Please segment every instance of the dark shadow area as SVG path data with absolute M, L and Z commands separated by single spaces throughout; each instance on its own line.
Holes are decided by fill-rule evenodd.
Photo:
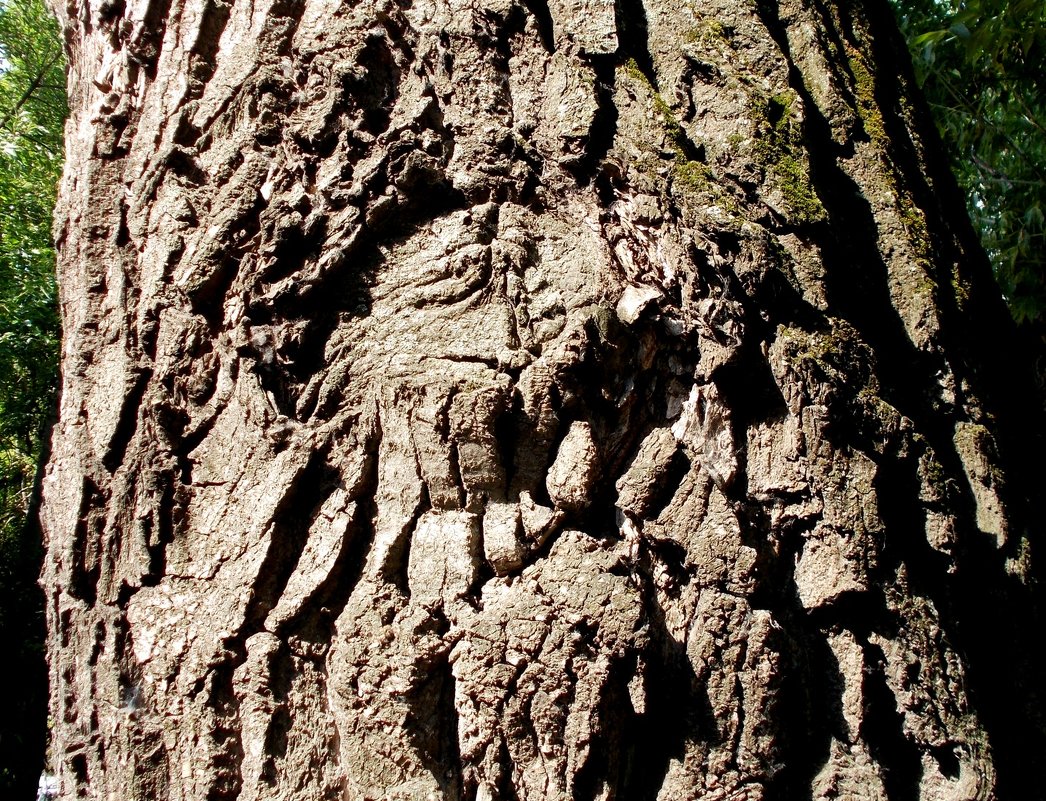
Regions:
M 5 689 L 0 706 L 0 795 L 13 801 L 29 801 L 35 797 L 38 779 L 44 768 L 47 736 L 48 675 L 45 648 L 44 595 L 36 583 L 43 559 L 41 531 L 33 509 L 16 543 L 6 543 L 0 554 L 0 651 L 4 656 L 0 663 L 0 681 Z
M 420 685 L 406 698 L 410 708 L 405 725 L 412 745 L 417 751 L 425 765 L 439 784 L 445 801 L 461 801 L 463 790 L 462 767 L 458 744 L 458 715 L 454 703 L 455 681 L 446 653 L 434 664 L 422 665 L 418 667 L 424 677 Z M 444 634 L 449 625 L 440 613 L 432 622 L 434 628 Z
M 638 801 L 655 801 L 664 782 L 672 759 L 683 760 L 687 741 L 718 742 L 719 732 L 704 687 L 693 671 L 684 644 L 675 640 L 668 632 L 663 612 L 653 597 L 652 588 L 647 588 L 647 621 L 651 639 L 646 652 L 619 660 L 613 667 L 598 708 L 598 733 L 591 745 L 588 758 L 576 775 L 574 801 L 592 801 L 611 787 L 610 797 Z M 629 683 L 638 670 L 642 672 L 645 709 L 635 710 L 631 699 Z
M 940 626 L 965 663 L 969 698 L 989 736 L 1000 798 L 1040 797 L 1039 758 L 1046 750 L 1042 695 L 1046 672 L 1025 645 L 1028 632 L 1041 630 L 1041 589 L 1009 573 L 991 537 L 974 529 L 974 505 L 952 437 L 954 421 L 935 407 L 934 377 L 942 366 L 938 357 L 915 350 L 889 297 L 887 267 L 878 254 L 875 217 L 870 205 L 839 166 L 827 120 L 821 117 L 794 64 L 790 80 L 808 112 L 804 137 L 811 160 L 811 180 L 829 213 L 832 236 L 822 243 L 828 274 L 828 302 L 873 347 L 883 398 L 910 419 L 960 489 L 955 512 L 961 521 L 954 570 L 926 542 L 915 465 L 897 461 L 881 465 L 876 489 L 886 529 L 885 560 L 907 566 L 913 592 L 931 599 L 940 616 Z M 1031 477 L 1042 473 L 1032 452 L 1042 433 L 1041 416 L 1034 407 L 1029 365 L 1020 363 L 1013 327 L 967 221 L 957 191 L 945 199 L 939 187 L 955 190 L 942 153 L 928 155 L 938 188 L 926 183 L 922 154 L 915 149 L 899 109 L 903 94 L 897 76 L 881 72 L 875 76 L 875 99 L 882 112 L 895 178 L 927 214 L 938 271 L 958 262 L 978 283 L 961 313 L 946 291 L 938 294 L 942 316 L 942 342 L 959 379 L 969 381 L 1001 431 L 1001 467 L 1013 477 L 1011 519 L 1017 532 L 1036 517 L 1026 501 L 1041 494 Z M 899 65 L 906 87 L 913 86 L 907 54 L 887 4 L 863 3 L 860 11 L 873 32 L 872 63 Z M 916 779 L 913 754 L 896 733 L 897 723 L 883 715 L 876 724 L 884 757 L 901 761 L 888 781 L 892 798 L 913 797 L 909 788 Z M 832 12 L 818 2 L 823 24 L 841 45 L 868 48 L 849 30 L 835 31 Z M 760 3 L 765 22 L 790 60 L 787 38 L 772 4 Z M 932 141 L 934 134 L 924 110 L 917 116 Z M 939 273 L 937 282 L 947 288 L 952 278 Z M 854 82 L 853 74 L 839 76 L 842 86 Z
M 886 662 L 885 656 L 879 647 L 865 642 L 863 646 L 865 657 L 864 691 L 865 699 L 864 717 L 861 734 L 868 744 L 871 755 L 881 767 L 884 788 L 890 801 L 917 801 L 921 798 L 920 784 L 923 774 L 920 749 L 917 744 L 907 737 L 904 730 L 904 718 L 898 707 L 898 700 L 888 685 L 885 673 Z
M 324 647 L 332 641 L 335 623 L 345 607 L 363 572 L 369 550 L 374 540 L 374 522 L 377 512 L 375 498 L 378 480 L 377 447 L 379 443 L 375 442 L 368 447 L 368 461 L 364 469 L 365 476 L 356 495 L 357 507 L 344 542 L 332 569 L 296 617 L 290 619 L 279 631 L 281 635 L 293 633 L 305 641 Z
M 238 640 L 245 641 L 253 634 L 263 630 L 266 618 L 277 604 L 307 545 L 311 526 L 323 505 L 337 487 L 339 477 L 326 461 L 326 452 L 320 449 L 312 452 L 309 461 L 289 487 L 272 516 L 270 544 L 264 560 L 260 566 L 246 613 L 244 626 L 237 635 Z
M 656 73 L 649 48 L 649 36 L 646 12 L 642 0 L 615 0 L 615 18 L 619 44 L 616 59 L 617 64 L 632 59 L 640 71 L 656 91 L 658 86 Z
M 619 58 L 615 55 L 589 55 L 586 59 L 594 73 L 593 88 L 597 105 L 597 109 L 589 128 L 589 137 L 585 145 L 583 155 L 572 163 L 563 163 L 564 168 L 581 184 L 587 184 L 599 175 L 600 165 L 613 144 L 617 130 L 618 110 L 613 98 L 616 84 L 616 69 Z
M 555 53 L 554 23 L 547 0 L 524 0 L 524 6 L 534 19 L 540 40 L 548 53 Z
M 809 801 L 812 781 L 829 759 L 832 737 L 843 738 L 847 726 L 842 711 L 843 682 L 837 661 L 824 632 L 802 606 L 793 577 L 796 556 L 801 548 L 806 529 L 798 521 L 784 529 L 776 552 L 768 547 L 761 532 L 766 531 L 765 511 L 759 503 L 742 504 L 741 520 L 744 537 L 759 550 L 759 585 L 750 600 L 753 608 L 769 610 L 781 628 L 782 673 L 773 720 L 780 733 L 779 769 L 766 781 L 766 801 Z

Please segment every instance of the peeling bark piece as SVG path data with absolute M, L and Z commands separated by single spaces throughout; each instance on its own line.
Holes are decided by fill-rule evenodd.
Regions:
M 357 509 L 356 503 L 347 501 L 347 493 L 339 489 L 334 492 L 323 505 L 318 516 L 310 528 L 306 545 L 276 605 L 267 617 L 265 625 L 268 631 L 275 631 L 284 623 L 301 610 L 310 597 L 331 574 L 337 561 L 350 543 L 354 519 Z
M 459 485 L 452 461 L 454 445 L 447 442 L 444 434 L 449 426 L 445 397 L 439 397 L 449 390 L 445 385 L 437 385 L 438 388 L 428 387 L 424 400 L 413 413 L 411 430 L 414 446 L 418 456 L 419 467 L 426 486 L 431 504 L 438 509 L 456 509 L 462 506 L 462 489 Z M 437 393 L 436 398 L 430 396 Z
M 550 498 L 560 508 L 571 511 L 582 509 L 591 503 L 591 489 L 595 482 L 598 474 L 598 451 L 592 437 L 591 427 L 587 422 L 575 421 L 560 444 L 556 457 L 546 477 L 546 487 Z
M 729 410 L 720 396 L 715 384 L 693 385 L 690 395 L 684 403 L 682 413 L 671 429 L 676 438 L 686 447 L 688 453 L 700 462 L 720 488 L 727 488 L 733 483 L 738 469 L 737 452 L 734 441 Z
M 629 285 L 622 294 L 616 305 L 616 313 L 619 319 L 627 325 L 631 325 L 637 321 L 644 310 L 661 295 L 660 291 L 652 287 L 641 287 Z
M 962 462 L 964 471 L 976 504 L 977 525 L 980 530 L 994 537 L 998 548 L 1005 546 L 1008 533 L 1004 506 L 999 494 L 999 476 L 992 466 L 996 461 L 994 445 L 990 434 L 984 426 L 967 423 L 958 423 L 955 428 L 954 443 Z
M 496 385 L 491 387 L 455 395 L 450 410 L 450 419 L 456 443 L 458 467 L 467 498 L 466 507 L 472 509 L 486 496 L 500 497 L 504 491 L 504 473 L 494 429 L 496 420 L 504 407 L 504 391 Z
M 411 538 L 407 575 L 412 599 L 421 605 L 449 607 L 467 594 L 476 580 L 481 554 L 480 520 L 476 515 L 462 511 L 425 512 L 420 518 Z
M 520 497 L 520 517 L 525 535 L 535 548 L 540 547 L 551 534 L 562 519 L 563 515 L 562 511 L 549 508 L 536 503 L 529 492 L 521 492 Z
M 485 556 L 497 575 L 504 576 L 522 566 L 526 553 L 526 549 L 519 536 L 521 526 L 519 505 L 515 504 L 501 503 L 491 503 L 487 508 L 483 518 L 483 548 Z
M 846 744 L 855 744 L 860 742 L 862 725 L 865 718 L 865 708 L 866 702 L 864 688 L 865 662 L 864 651 L 852 632 L 845 631 L 829 636 L 827 641 L 838 666 L 838 683 L 841 684 L 840 709 L 847 730 L 841 733 Z
M 795 581 L 800 600 L 805 608 L 812 609 L 831 603 L 847 593 L 867 590 L 867 583 L 864 578 L 865 568 L 858 554 L 854 552 L 854 542 L 844 534 L 835 530 L 820 528 L 805 540 L 795 568 Z
M 560 155 L 558 160 L 564 164 L 575 163 L 584 156 L 585 150 L 591 138 L 599 109 L 591 65 L 587 64 L 575 53 L 558 50 L 551 57 L 544 88 L 545 97 L 541 115 L 542 125 L 538 132 Z
M 883 781 L 883 769 L 866 752 L 863 746 L 852 747 L 832 739 L 828 758 L 812 781 L 811 796 L 815 801 L 832 801 L 836 799 L 853 799 L 853 801 L 888 801 L 889 797 Z M 965 796 L 972 799 L 976 796 Z
M 664 483 L 679 449 L 679 444 L 669 428 L 659 428 L 650 433 L 642 442 L 636 455 L 626 471 L 618 480 L 615 485 L 618 495 L 618 507 L 640 518 L 645 517 L 656 494 L 664 491 Z
M 280 639 L 266 631 L 249 637 L 245 643 L 246 659 L 234 672 L 233 687 L 240 704 L 240 715 L 245 735 L 252 745 L 246 751 L 241 769 L 245 777 L 245 784 L 252 789 L 259 786 L 264 772 L 273 769 L 274 755 L 262 746 L 273 735 L 272 728 L 277 724 L 273 717 L 276 705 L 270 689 L 273 678 L 273 664 L 284 645 Z M 260 795 L 249 790 L 244 801 L 261 799 Z

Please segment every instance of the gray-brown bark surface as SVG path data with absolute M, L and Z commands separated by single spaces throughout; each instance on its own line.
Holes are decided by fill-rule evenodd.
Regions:
M 620 0 L 362 0 L 354 5 L 322 0 L 72 0 L 61 12 L 71 55 L 69 157 L 57 224 L 65 340 L 63 394 L 44 502 L 54 761 L 66 799 L 504 799 L 1031 799 L 1041 740 L 1031 668 L 1015 635 L 1035 623 L 1030 543 L 1013 409 L 997 399 L 1018 385 L 994 336 L 1007 319 L 945 186 L 897 65 L 902 57 L 885 3 Z

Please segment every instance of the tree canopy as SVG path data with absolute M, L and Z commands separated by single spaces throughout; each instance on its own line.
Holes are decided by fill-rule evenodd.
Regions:
M 0 431 L 0 452 L 4 467 L 4 492 L 24 492 L 19 476 L 33 473 L 40 435 L 55 388 L 58 329 L 51 238 L 51 218 L 62 160 L 62 129 L 65 113 L 64 62 L 56 28 L 40 0 L 13 0 L 0 6 L 0 205 Z M 16 507 L 5 504 L 5 530 Z
M 994 267 L 996 276 L 1017 323 L 1041 323 L 1046 313 L 1046 228 L 1044 224 L 1046 175 L 1046 4 L 1039 0 L 894 0 L 902 27 L 910 43 L 916 71 L 943 138 L 949 149 L 953 169 L 961 187 L 966 190 L 968 210 Z
M 0 796 L 28 797 L 42 765 L 45 730 L 46 684 L 43 661 L 41 600 L 35 583 L 42 548 L 28 515 L 43 438 L 54 401 L 57 384 L 58 326 L 51 227 L 57 182 L 62 168 L 62 129 L 66 112 L 64 61 L 56 24 L 40 0 L 5 0 L 0 3 L 0 644 L 16 690 L 6 694 L 0 713 Z

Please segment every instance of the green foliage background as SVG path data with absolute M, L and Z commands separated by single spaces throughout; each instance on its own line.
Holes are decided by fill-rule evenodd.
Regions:
M 917 74 L 949 152 L 958 183 L 967 193 L 967 207 L 1016 322 L 1041 338 L 1046 317 L 1046 105 L 1046 2 L 1039 0 L 892 0 L 911 49 Z
M 42 546 L 31 509 L 42 443 L 54 403 L 57 384 L 58 325 L 51 232 L 51 221 L 62 163 L 62 130 L 66 112 L 64 62 L 57 27 L 40 0 L 0 0 L 0 646 L 2 673 L 8 673 L 0 699 L 0 798 L 32 798 L 43 763 L 46 733 L 46 675 L 43 652 L 42 596 L 36 585 Z

